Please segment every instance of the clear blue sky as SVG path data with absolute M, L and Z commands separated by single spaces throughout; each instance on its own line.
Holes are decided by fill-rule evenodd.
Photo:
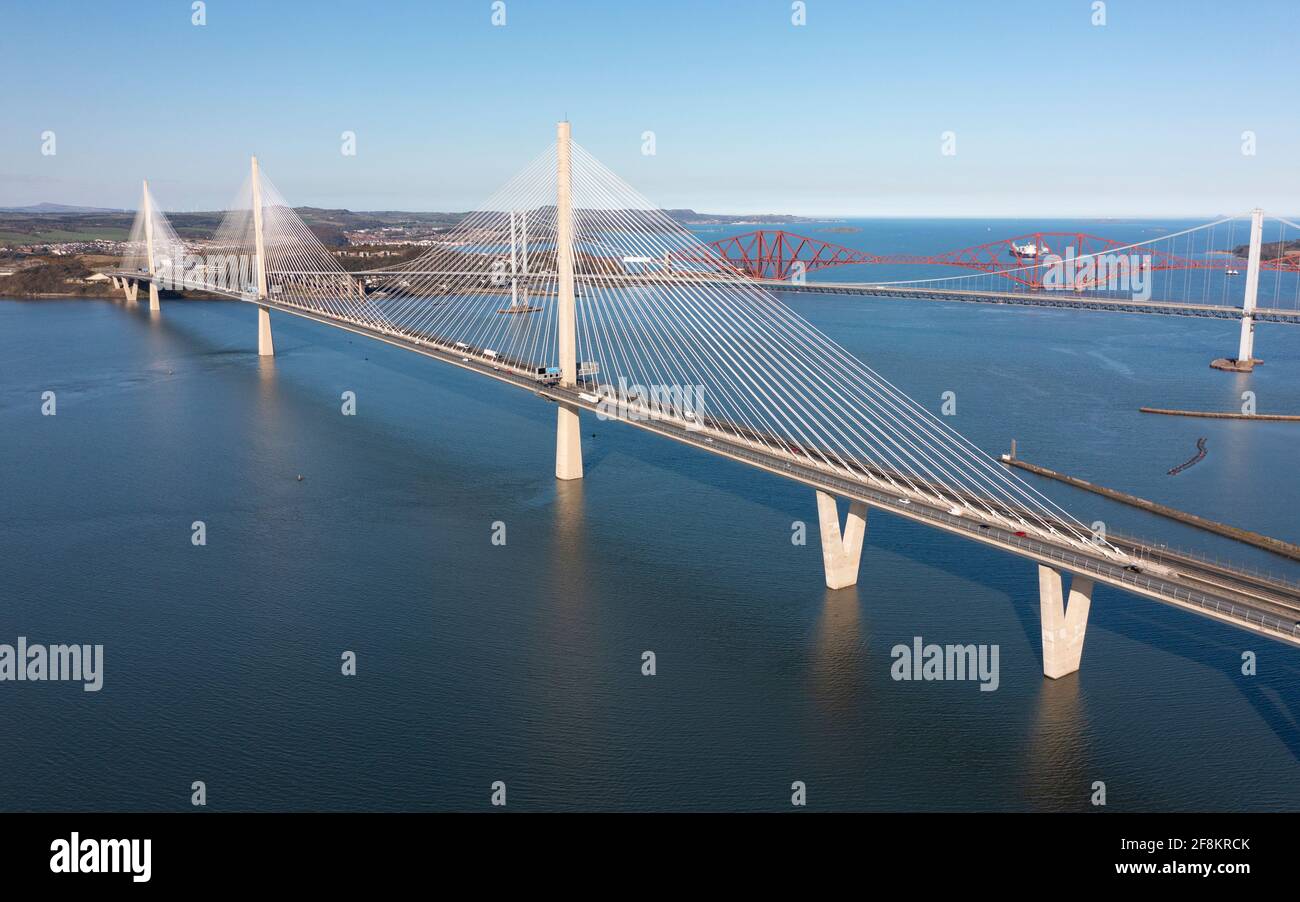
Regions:
M 946 216 L 1087 215 L 1208 215 L 1256 206 L 1285 214 L 1300 210 L 1300 121 L 1295 0 L 1107 0 L 1105 27 L 1092 25 L 1092 0 L 870 0 L 807 0 L 807 25 L 794 27 L 790 0 L 506 0 L 507 26 L 493 27 L 491 0 L 273 0 L 208 0 L 206 27 L 191 25 L 191 0 L 1 0 L 0 207 L 50 201 L 133 208 L 140 178 L 148 176 L 165 208 L 223 207 L 242 181 L 252 151 L 291 203 L 369 209 L 458 210 L 472 208 L 551 142 L 555 121 L 568 113 L 577 140 L 660 205 L 716 212 Z M 357 133 L 357 156 L 339 153 L 344 130 Z M 41 133 L 56 133 L 57 155 L 41 156 Z M 941 133 L 956 132 L 957 155 L 941 155 Z M 641 133 L 656 133 L 657 155 L 641 155 Z M 1241 133 L 1257 135 L 1257 155 L 1243 156 Z

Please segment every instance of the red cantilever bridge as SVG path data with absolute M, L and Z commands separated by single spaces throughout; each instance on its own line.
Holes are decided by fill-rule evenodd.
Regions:
M 711 242 L 710 247 L 741 271 L 756 278 L 783 281 L 802 273 L 843 265 L 938 265 L 997 275 L 1033 289 L 1042 289 L 1047 255 L 1063 258 L 1071 248 L 1076 258 L 1114 254 L 1150 256 L 1151 271 L 1218 269 L 1239 263 L 1244 267 L 1246 260 L 1222 254 L 1204 257 L 1180 255 L 1146 245 L 1138 246 L 1079 232 L 1035 232 L 933 255 L 877 254 L 782 230 L 758 230 Z M 1291 257 L 1261 261 L 1261 269 L 1300 273 L 1300 258 Z

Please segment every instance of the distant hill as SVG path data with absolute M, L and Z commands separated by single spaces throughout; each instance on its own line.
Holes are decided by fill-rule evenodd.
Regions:
M 1300 252 L 1300 239 L 1294 239 L 1289 241 L 1269 242 L 1261 243 L 1261 261 L 1274 261 Z M 1233 255 L 1245 259 L 1249 257 L 1249 244 L 1243 244 L 1235 247 L 1232 251 Z
M 82 214 L 113 213 L 126 212 L 118 209 L 78 206 L 43 202 L 38 204 L 20 207 L 0 207 L 0 212 L 17 213 L 48 214 Z
M 413 212 L 389 210 L 379 211 L 356 211 L 303 206 L 294 209 L 305 219 L 325 222 L 348 227 L 380 226 L 395 223 L 414 222 L 454 222 L 465 216 L 466 212 Z M 689 208 L 664 210 L 666 214 L 678 222 L 689 224 L 710 224 L 734 222 L 758 223 L 791 222 L 818 222 L 827 220 L 784 214 L 719 214 L 701 213 Z M 116 214 L 133 214 L 135 210 L 69 205 L 44 202 L 26 206 L 0 206 L 0 213 L 68 215 Z M 168 216 L 184 215 L 169 210 Z
M 135 211 L 44 203 L 22 207 L 0 207 L 0 248 L 17 245 L 88 241 L 100 239 L 121 241 L 127 239 L 136 215 Z M 423 237 L 459 223 L 467 214 L 459 212 L 356 211 L 313 207 L 296 207 L 296 212 L 327 247 L 339 248 L 349 244 L 344 233 L 371 232 L 391 229 L 395 237 Z M 830 221 L 780 214 L 701 214 L 690 208 L 664 211 L 673 221 L 686 226 L 707 225 L 749 227 L 761 224 L 823 222 Z M 213 234 L 224 216 L 220 211 L 166 211 L 166 216 L 182 239 L 207 239 Z
M 784 214 L 763 213 L 759 214 L 709 214 L 699 213 L 691 209 L 670 209 L 663 211 L 674 220 L 685 225 L 800 223 L 824 222 L 829 220 Z

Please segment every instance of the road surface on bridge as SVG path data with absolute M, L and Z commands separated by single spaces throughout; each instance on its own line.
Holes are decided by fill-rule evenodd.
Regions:
M 1054 568 L 1079 574 L 1144 598 L 1156 600 L 1300 647 L 1300 587 L 1133 540 L 1110 537 L 1110 542 L 1125 553 L 1118 558 L 1099 546 L 1095 554 L 974 515 L 975 511 L 934 503 L 919 493 L 902 490 L 879 479 L 855 479 L 815 464 L 806 456 L 749 445 L 724 432 L 658 413 L 635 417 L 610 412 L 610 400 L 583 383 L 573 387 L 538 383 L 532 364 L 511 365 L 436 335 L 409 335 L 370 323 L 333 315 L 294 302 L 195 285 L 189 287 L 344 329 L 529 391 L 546 400 L 622 422 L 712 454 L 728 458 L 836 496 L 845 497 Z M 151 278 L 145 273 L 114 272 L 118 276 L 146 282 Z
M 1240 320 L 1244 314 L 1241 307 L 1199 303 L 1082 296 L 1071 292 L 1004 292 L 905 286 L 885 284 L 825 281 L 798 283 L 786 281 L 759 280 L 768 291 L 820 294 L 856 295 L 899 299 L 1057 308 L 1082 309 L 1120 313 L 1165 315 Z M 1254 309 L 1254 320 L 1290 324 L 1300 324 L 1300 310 L 1258 307 Z

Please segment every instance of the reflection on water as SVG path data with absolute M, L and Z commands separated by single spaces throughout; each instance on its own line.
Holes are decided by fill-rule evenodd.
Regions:
M 265 401 L 269 401 L 274 391 L 276 368 L 276 358 L 272 355 L 263 356 L 259 354 L 257 360 L 260 394 L 258 395 Z
M 1091 757 L 1087 748 L 1088 730 L 1080 694 L 1079 676 L 1076 672 L 1059 679 L 1044 679 L 1037 694 L 1033 720 L 1024 747 L 1023 769 L 1024 777 L 1024 796 L 1033 807 L 1046 810 L 1078 809 L 1087 801 L 1092 780 L 1098 775 L 1085 772 L 1085 764 Z
M 862 636 L 858 586 L 852 586 L 837 590 L 826 589 L 817 622 L 812 663 L 812 685 L 818 705 L 823 707 L 825 716 L 831 717 L 848 713 L 859 701 L 850 690 L 861 684 L 865 644 Z
M 556 561 L 570 561 L 574 565 L 561 568 L 558 574 L 566 574 L 571 580 L 565 587 L 579 594 L 586 582 L 582 577 L 587 534 L 585 529 L 584 480 L 571 480 L 557 480 L 555 484 L 554 525 L 552 532 L 552 558 Z
M 600 664 L 601 640 L 592 592 L 583 480 L 555 481 L 555 494 L 550 517 L 542 521 L 550 528 L 544 544 L 546 579 L 523 603 L 539 606 L 538 638 L 544 647 L 537 650 L 537 671 L 530 682 L 538 720 L 529 732 L 536 734 L 529 745 L 546 780 L 559 780 L 562 773 L 598 772 L 595 762 L 598 751 L 592 738 L 602 735 L 603 726 L 596 721 L 596 711 L 602 706 L 598 686 L 608 679 Z
M 553 604 L 552 615 L 557 625 L 562 625 L 566 634 L 572 636 L 589 620 L 585 615 L 591 603 L 591 575 L 588 570 L 586 515 L 584 498 L 585 484 L 583 479 L 556 481 L 552 524 L 550 533 L 547 560 L 550 571 L 550 598 Z

